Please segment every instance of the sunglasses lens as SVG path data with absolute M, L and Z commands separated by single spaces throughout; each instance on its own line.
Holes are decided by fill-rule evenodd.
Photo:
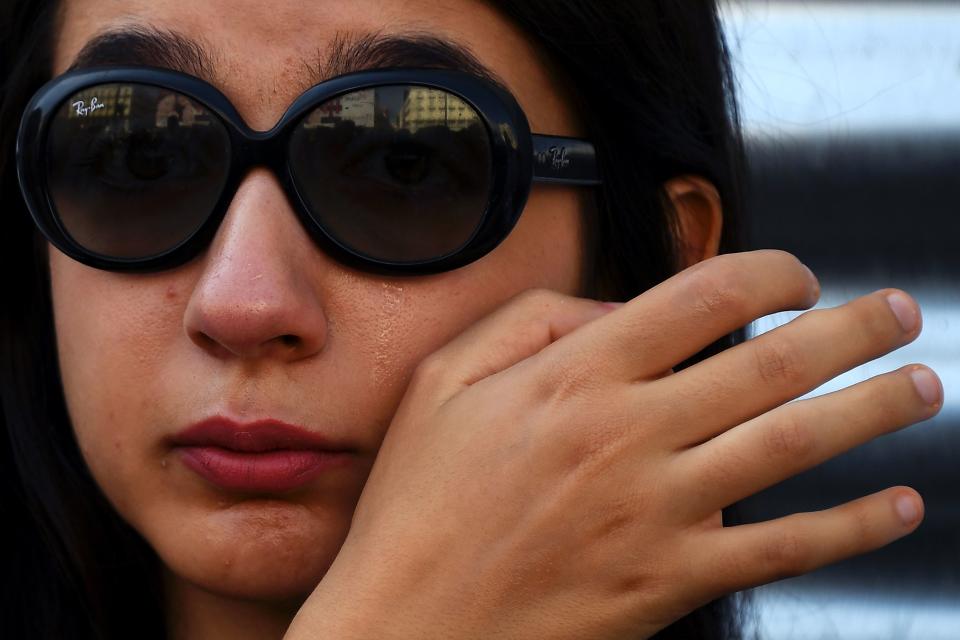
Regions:
M 395 263 L 421 262 L 449 255 L 469 241 L 481 222 L 489 200 L 492 166 L 490 142 L 484 121 L 470 105 L 446 91 L 416 86 L 388 86 L 356 91 L 326 102 L 307 115 L 295 130 L 290 141 L 291 172 L 298 191 L 319 224 L 340 244 L 367 257 Z
M 111 258 L 144 258 L 162 254 L 182 243 L 202 226 L 219 199 L 226 182 L 230 155 L 230 139 L 224 126 L 217 117 L 195 101 L 170 90 L 147 85 L 125 83 L 96 85 L 70 97 L 53 117 L 47 140 L 47 182 L 60 223 L 73 240 L 89 251 Z

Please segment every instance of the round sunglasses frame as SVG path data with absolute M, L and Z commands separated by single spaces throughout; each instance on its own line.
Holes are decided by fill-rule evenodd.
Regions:
M 50 243 L 75 260 L 97 269 L 132 272 L 149 272 L 175 268 L 195 258 L 211 242 L 245 176 L 255 167 L 263 166 L 275 173 L 302 225 L 322 250 L 341 262 L 356 269 L 388 275 L 428 275 L 460 268 L 485 256 L 503 242 L 515 226 L 525 206 L 533 182 L 589 186 L 600 184 L 593 145 L 585 141 L 567 137 L 532 134 L 524 112 L 511 94 L 494 83 L 465 72 L 436 69 L 390 69 L 362 71 L 340 76 L 311 87 L 295 100 L 274 127 L 267 131 L 253 131 L 222 92 L 202 79 L 169 69 L 139 67 L 102 67 L 68 72 L 48 82 L 36 93 L 24 112 L 17 138 L 16 167 L 24 199 L 37 226 Z M 487 205 L 471 238 L 452 253 L 416 262 L 392 262 L 365 255 L 341 243 L 314 219 L 296 184 L 288 153 L 291 136 L 301 120 L 323 103 L 356 91 L 396 85 L 409 85 L 448 92 L 462 99 L 477 112 L 487 131 L 492 165 Z M 219 119 L 229 137 L 229 169 L 220 197 L 201 226 L 176 246 L 160 254 L 142 258 L 116 258 L 89 251 L 74 240 L 60 222 L 47 182 L 47 138 L 51 123 L 66 100 L 87 88 L 105 84 L 142 84 L 178 92 L 201 105 Z

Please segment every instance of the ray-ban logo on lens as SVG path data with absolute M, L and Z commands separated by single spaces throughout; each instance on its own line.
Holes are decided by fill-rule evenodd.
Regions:
M 537 161 L 541 164 L 549 164 L 553 169 L 557 170 L 566 168 L 570 165 L 570 161 L 566 147 L 551 147 L 546 151 L 537 153 Z
M 72 106 L 75 108 L 77 116 L 83 117 L 87 116 L 100 109 L 105 108 L 106 105 L 100 102 L 97 97 L 93 97 L 88 105 L 82 100 L 74 102 Z

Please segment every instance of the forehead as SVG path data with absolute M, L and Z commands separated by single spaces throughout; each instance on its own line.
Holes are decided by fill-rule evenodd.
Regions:
M 576 135 L 573 119 L 556 83 L 534 45 L 520 29 L 485 2 L 474 0 L 207 0 L 198 3 L 177 0 L 64 0 L 61 5 L 60 30 L 54 53 L 54 74 L 59 74 L 72 66 L 85 47 L 105 33 L 132 30 L 173 35 L 198 46 L 198 50 L 153 51 L 162 59 L 165 52 L 174 58 L 198 54 L 205 67 L 203 74 L 232 100 L 252 128 L 268 129 L 302 90 L 326 76 L 352 70 L 353 56 L 368 43 L 410 38 L 448 44 L 455 53 L 458 49 L 498 77 L 517 98 L 527 114 L 535 131 Z M 391 59 L 362 66 L 397 66 L 399 59 Z M 110 55 L 124 55 L 122 45 Z

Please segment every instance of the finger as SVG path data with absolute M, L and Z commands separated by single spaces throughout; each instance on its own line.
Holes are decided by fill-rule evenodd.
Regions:
M 478 322 L 422 361 L 417 370 L 416 376 L 427 381 L 435 398 L 443 402 L 465 388 L 484 378 L 506 369 L 527 358 L 580 327 L 610 313 L 618 306 L 570 296 L 549 290 L 537 289 L 524 292 Z
M 682 508 L 699 517 L 712 513 L 879 436 L 934 416 L 942 405 L 943 391 L 941 382 L 929 368 L 915 365 L 872 379 L 835 393 L 785 405 L 724 433 L 708 442 L 681 453 L 673 465 L 689 498 Z
M 656 376 L 682 362 L 725 335 L 743 327 L 759 317 L 790 309 L 806 309 L 815 304 L 819 296 L 819 284 L 811 272 L 796 257 L 781 251 L 757 251 L 719 256 L 701 263 L 669 279 L 629 302 L 624 307 L 576 335 L 576 339 L 560 342 L 551 349 L 551 356 L 561 363 L 586 352 L 605 363 L 605 372 L 615 380 L 631 381 Z
M 689 544 L 690 571 L 698 571 L 702 582 L 698 597 L 708 600 L 719 595 L 803 574 L 838 561 L 882 547 L 914 531 L 923 517 L 923 501 L 913 489 L 906 487 L 895 487 L 824 511 L 796 514 L 766 522 L 716 529 L 697 536 Z
M 637 387 L 634 402 L 639 406 L 669 402 L 674 418 L 671 425 L 683 425 L 683 429 L 674 427 L 671 436 L 678 448 L 696 445 L 730 428 L 802 395 L 856 366 L 879 357 L 916 339 L 922 329 L 919 308 L 907 294 L 894 290 L 886 290 L 859 299 L 838 308 L 808 312 L 788 324 L 746 342 L 686 369 L 668 379 Z M 900 306 L 901 322 L 892 304 Z

